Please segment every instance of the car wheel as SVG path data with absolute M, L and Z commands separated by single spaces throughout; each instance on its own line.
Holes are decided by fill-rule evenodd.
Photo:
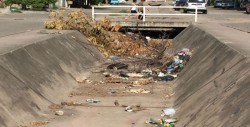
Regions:
M 204 13 L 202 14 L 207 14 L 207 10 L 206 10 L 202 12 Z
M 249 14 L 250 10 L 249 11 L 246 7 L 246 14 Z

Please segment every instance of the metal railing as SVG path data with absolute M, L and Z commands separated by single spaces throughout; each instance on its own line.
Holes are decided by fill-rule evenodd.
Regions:
M 142 8 L 143 10 L 143 12 L 141 14 L 137 13 L 136 14 L 130 13 L 113 13 L 99 12 L 95 12 L 95 9 L 98 8 L 128 8 L 128 9 L 134 6 L 92 6 L 92 20 L 95 20 L 95 16 L 98 15 L 126 15 L 124 16 L 129 15 L 129 16 L 132 15 L 142 15 L 143 17 L 142 22 L 146 21 L 146 16 L 194 16 L 194 21 L 197 22 L 198 18 L 197 20 L 198 9 L 199 8 L 195 7 L 195 13 L 182 13 L 184 14 L 177 13 L 179 14 L 175 13 L 176 14 L 170 13 L 154 13 L 146 12 L 146 10 L 154 8 L 159 9 L 184 9 L 187 7 L 175 6 L 136 6 L 136 8 Z

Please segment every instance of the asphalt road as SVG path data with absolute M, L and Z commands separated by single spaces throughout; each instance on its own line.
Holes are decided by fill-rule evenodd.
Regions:
M 4 14 L 0 14 L 0 37 L 7 36 L 11 35 L 25 32 L 35 30 L 43 29 L 44 27 L 43 22 L 48 19 L 48 13 L 46 12 L 31 12 L 29 13 L 18 13 Z
M 48 19 L 48 12 L 26 12 L 24 13 L 4 14 L 0 14 L 0 37 L 21 33 L 34 30 L 39 30 L 44 28 L 44 24 L 43 26 L 44 21 Z M 198 23 L 206 24 L 207 23 L 217 23 L 243 31 L 248 32 L 250 32 L 250 14 L 245 14 L 245 12 L 243 11 L 231 10 L 225 10 L 218 8 L 208 7 L 208 14 L 199 14 L 198 17 Z M 91 16 L 91 9 L 84 9 L 84 12 Z M 114 11 L 116 10 L 111 10 Z

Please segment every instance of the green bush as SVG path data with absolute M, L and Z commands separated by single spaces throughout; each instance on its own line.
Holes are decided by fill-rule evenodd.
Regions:
M 11 6 L 13 4 L 20 4 L 24 5 L 31 6 L 34 8 L 41 8 L 49 4 L 57 2 L 57 0 L 6 0 L 5 2 L 6 4 Z
M 95 0 L 91 1 L 91 4 L 94 5 L 99 5 L 97 4 L 102 3 L 103 0 Z

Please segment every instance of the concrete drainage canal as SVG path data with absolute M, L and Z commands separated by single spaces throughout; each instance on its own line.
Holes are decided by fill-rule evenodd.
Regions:
M 40 31 L 40 34 L 53 34 L 51 38 L 27 45 L 12 52 L 2 54 L 0 59 L 1 83 L 1 104 L 0 109 L 1 113 L 0 122 L 3 127 L 17 126 L 22 127 L 34 127 L 38 126 L 51 127 L 84 127 L 95 127 L 99 126 L 112 127 L 135 127 L 156 126 L 160 127 L 189 126 L 240 126 L 249 125 L 249 120 L 243 116 L 249 116 L 250 111 L 246 110 L 250 102 L 245 100 L 249 95 L 249 67 L 248 58 L 240 54 L 195 25 L 191 25 L 171 40 L 165 38 L 157 39 L 142 37 L 133 33 L 125 34 L 115 32 L 120 26 L 110 26 L 108 19 L 104 19 L 96 24 L 80 11 L 69 13 L 69 19 L 63 19 L 52 13 L 52 19 L 45 23 L 47 28 L 56 29 L 75 29 L 79 31 L 66 31 L 48 30 Z M 224 56 L 221 52 L 225 52 L 230 55 Z M 58 19 L 62 23 L 57 25 Z

